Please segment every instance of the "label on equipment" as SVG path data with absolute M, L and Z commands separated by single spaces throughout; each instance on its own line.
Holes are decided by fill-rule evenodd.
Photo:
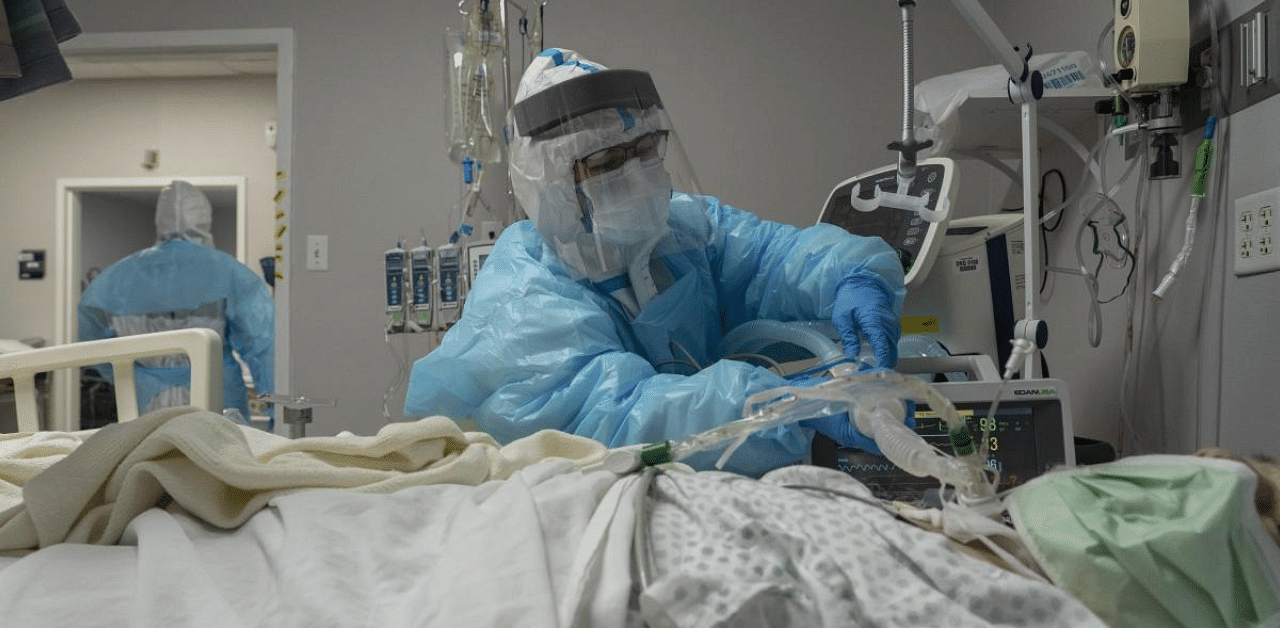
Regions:
M 902 316 L 900 321 L 902 332 L 907 334 L 926 333 L 938 333 L 940 330 L 940 319 L 936 316 Z

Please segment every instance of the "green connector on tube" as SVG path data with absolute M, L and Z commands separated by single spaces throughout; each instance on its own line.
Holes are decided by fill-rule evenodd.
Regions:
M 670 441 L 663 441 L 663 442 L 650 445 L 642 449 L 640 455 L 641 461 L 644 466 L 652 466 L 665 463 L 672 461 L 672 455 Z
M 951 444 L 956 456 L 966 456 L 974 453 L 974 445 L 971 433 L 967 425 L 949 431 L 949 436 Z
M 1191 187 L 1191 196 L 1196 197 L 1205 197 L 1208 177 L 1212 164 L 1214 150 L 1212 140 L 1216 127 L 1216 117 L 1212 116 L 1207 119 L 1203 141 L 1197 149 Z

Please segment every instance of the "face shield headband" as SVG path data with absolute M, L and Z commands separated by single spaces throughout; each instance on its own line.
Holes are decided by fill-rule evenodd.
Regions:
M 548 87 L 517 102 L 512 111 L 517 133 L 527 138 L 540 139 L 556 135 L 557 128 L 570 121 L 596 111 L 622 108 L 646 110 L 652 107 L 662 108 L 662 102 L 650 75 L 645 71 L 613 69 L 587 73 Z

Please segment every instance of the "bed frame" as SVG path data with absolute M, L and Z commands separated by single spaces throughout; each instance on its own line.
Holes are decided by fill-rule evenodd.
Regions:
M 108 363 L 114 367 L 118 421 L 123 422 L 137 418 L 138 412 L 133 366 L 135 359 L 183 353 L 187 355 L 191 364 L 191 406 L 220 412 L 222 406 L 222 340 L 216 332 L 201 327 L 61 345 L 0 355 L 0 379 L 13 378 L 18 428 L 20 432 L 35 432 L 41 429 L 35 381 L 36 374 L 66 368 L 73 368 Z

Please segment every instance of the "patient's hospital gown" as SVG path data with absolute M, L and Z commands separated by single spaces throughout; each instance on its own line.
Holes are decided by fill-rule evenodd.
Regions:
M 718 359 L 717 346 L 725 333 L 750 320 L 829 321 L 838 281 L 858 272 L 883 286 L 897 315 L 905 295 L 901 263 L 891 248 L 880 239 L 854 236 L 837 227 L 823 224 L 803 229 L 764 220 L 706 196 L 706 212 L 690 197 L 678 193 L 671 203 L 670 233 L 655 250 L 661 261 L 654 279 L 669 272 L 669 284 L 632 320 L 605 287 L 574 276 L 530 222 L 518 222 L 505 231 L 484 266 L 467 301 L 462 319 L 447 333 L 438 349 L 415 362 L 406 398 L 406 414 L 469 418 L 504 443 L 546 428 L 583 435 L 613 446 L 662 441 L 697 433 L 739 418 L 743 401 L 752 393 L 784 385 L 786 380 L 771 371 L 743 362 Z M 729 462 L 729 469 L 754 475 L 803 459 L 809 443 L 808 434 L 794 424 L 761 432 L 748 439 Z M 689 461 L 696 467 L 710 468 L 718 453 L 708 452 Z
M 884 628 L 907 626 L 1069 628 L 1104 628 L 1104 624 L 1082 604 L 1054 585 L 1010 573 L 955 549 L 949 539 L 895 519 L 862 484 L 836 470 L 799 466 L 773 471 L 757 481 L 726 473 L 658 474 L 649 495 L 649 551 L 653 558 L 653 579 L 638 602 L 648 626 L 854 626 Z

